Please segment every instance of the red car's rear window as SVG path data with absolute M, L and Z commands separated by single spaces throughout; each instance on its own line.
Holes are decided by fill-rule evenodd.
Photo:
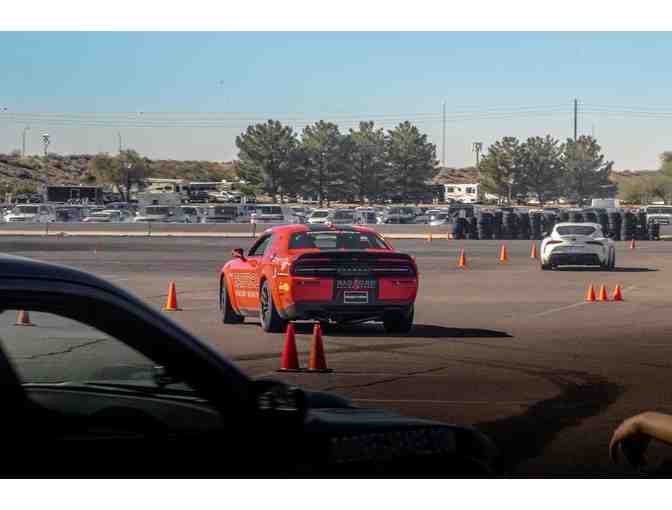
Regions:
M 359 250 L 374 249 L 390 249 L 381 238 L 375 234 L 365 232 L 321 231 L 319 232 L 301 232 L 293 233 L 290 237 L 288 248 L 291 250 L 310 249 L 328 250 L 339 249 Z

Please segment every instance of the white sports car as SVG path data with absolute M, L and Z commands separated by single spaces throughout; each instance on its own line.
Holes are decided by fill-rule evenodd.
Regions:
M 551 234 L 542 241 L 541 248 L 541 270 L 548 270 L 559 266 L 599 266 L 604 269 L 611 270 L 615 268 L 615 243 L 604 235 L 601 225 L 596 223 L 557 223 Z

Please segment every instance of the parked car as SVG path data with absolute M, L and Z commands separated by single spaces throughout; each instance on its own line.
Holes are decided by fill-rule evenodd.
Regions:
M 242 221 L 241 218 L 242 215 L 241 206 L 232 204 L 228 205 L 215 205 L 207 207 L 205 215 L 203 219 L 203 223 L 234 223 Z
M 134 219 L 135 222 L 153 222 L 176 223 L 183 223 L 186 221 L 182 210 L 180 206 L 162 205 L 151 205 L 143 208 L 137 214 Z
M 68 206 L 64 207 L 57 207 L 55 210 L 55 222 L 81 222 L 84 218 L 87 212 L 88 212 L 86 208 L 79 206 Z
M 269 204 L 259 204 L 256 208 L 256 215 L 258 223 L 272 223 L 289 224 L 300 223 L 299 219 L 294 214 L 291 208 L 287 205 Z
M 92 213 L 86 217 L 81 221 L 91 223 L 119 223 L 123 222 L 128 221 L 129 217 L 124 211 L 112 209 L 113 210 L 105 210 L 98 212 Z
M 314 209 L 308 219 L 308 224 L 326 224 L 331 223 L 333 216 L 333 209 Z
M 385 224 L 414 224 L 416 216 L 414 208 L 408 207 L 389 207 L 379 219 L 379 222 Z
M 192 205 L 183 205 L 181 207 L 186 223 L 202 223 L 204 214 L 201 208 L 196 207 Z
M 347 209 L 336 209 L 333 214 L 331 221 L 332 224 L 337 225 L 352 225 L 356 223 L 356 215 L 355 210 Z
M 26 223 L 44 223 L 53 222 L 56 220 L 55 209 L 53 206 L 46 204 L 42 204 L 38 205 L 34 204 L 19 204 L 14 207 L 11 212 L 5 215 L 5 221 L 9 223 L 23 222 Z
M 672 206 L 648 206 L 645 208 L 647 223 L 663 225 L 668 225 L 672 224 Z

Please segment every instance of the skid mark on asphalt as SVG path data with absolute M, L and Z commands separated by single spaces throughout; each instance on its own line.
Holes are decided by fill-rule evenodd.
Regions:
M 450 366 L 443 366 L 439 367 L 435 367 L 428 369 L 410 372 L 396 375 L 396 376 L 361 384 L 347 385 L 336 385 L 327 387 L 322 391 L 330 391 L 355 388 L 359 389 L 397 381 L 418 375 L 426 375 L 435 372 L 446 370 Z
M 101 338 L 103 339 L 99 339 L 75 345 L 63 350 L 37 354 L 33 355 L 23 356 L 19 356 L 16 358 L 20 359 L 31 360 L 40 358 L 60 355 L 70 353 L 78 349 L 105 342 L 110 340 L 106 338 Z
M 492 405 L 515 406 L 529 406 L 535 403 L 535 401 L 477 401 L 455 400 L 414 399 L 386 399 L 364 398 L 351 398 L 353 402 L 389 403 L 422 404 L 455 405 Z

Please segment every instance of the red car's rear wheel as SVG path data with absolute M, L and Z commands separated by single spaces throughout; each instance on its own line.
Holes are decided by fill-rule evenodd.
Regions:
M 288 322 L 280 317 L 273 301 L 272 295 L 268 281 L 264 281 L 260 291 L 260 317 L 261 325 L 264 331 L 278 333 L 284 331 Z
M 383 318 L 383 322 L 384 328 L 387 333 L 407 333 L 411 331 L 413 325 L 414 315 L 414 305 L 411 305 L 404 311 L 386 314 Z

